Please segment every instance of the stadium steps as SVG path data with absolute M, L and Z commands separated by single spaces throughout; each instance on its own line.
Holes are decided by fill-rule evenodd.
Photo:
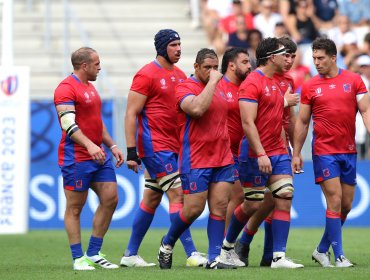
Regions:
M 153 43 L 154 34 L 161 28 L 171 28 L 178 31 L 182 39 L 183 56 L 178 64 L 188 75 L 192 73 L 195 56 L 199 49 L 207 46 L 205 36 L 202 30 L 194 30 L 190 28 L 190 20 L 187 15 L 187 0 L 163 0 L 159 1 L 145 0 L 97 0 L 93 1 L 73 0 L 70 5 L 74 13 L 78 18 L 90 41 L 90 46 L 97 50 L 100 55 L 102 68 L 106 71 L 108 82 L 103 84 L 100 77 L 98 85 L 103 98 L 110 96 L 109 83 L 113 85 L 116 94 L 120 96 L 126 96 L 134 74 L 143 65 L 155 58 L 155 51 Z M 26 1 L 14 1 L 14 29 L 14 65 L 29 65 L 31 69 L 31 95 L 33 99 L 51 99 L 55 88 L 64 76 L 63 69 L 66 62 L 68 66 L 68 71 L 72 71 L 69 54 L 65 62 L 63 33 L 64 27 L 64 12 L 62 1 L 51 1 L 50 22 L 48 26 L 50 33 L 50 41 L 49 48 L 45 48 L 45 12 L 46 8 L 43 0 L 34 0 L 32 10 L 27 9 Z M 70 52 L 84 45 L 75 25 L 70 20 L 68 45 Z

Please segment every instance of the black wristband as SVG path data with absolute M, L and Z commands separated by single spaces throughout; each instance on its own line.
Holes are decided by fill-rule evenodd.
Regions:
M 139 166 L 141 163 L 141 161 L 137 154 L 136 149 L 136 147 L 127 147 L 127 160 L 125 161 L 135 161 Z

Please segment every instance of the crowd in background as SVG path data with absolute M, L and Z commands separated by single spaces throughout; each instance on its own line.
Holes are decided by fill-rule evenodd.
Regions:
M 317 74 L 312 61 L 311 44 L 316 37 L 323 36 L 330 38 L 335 42 L 338 49 L 337 63 L 340 68 L 346 69 L 359 73 L 362 77 L 368 89 L 370 89 L 370 0 L 225 0 L 189 0 L 192 28 L 203 28 L 207 37 L 209 47 L 213 48 L 220 57 L 228 47 L 242 47 L 248 49 L 251 60 L 252 67 L 256 67 L 255 52 L 258 44 L 263 38 L 289 35 L 298 45 L 297 57 L 290 73 L 295 81 L 295 92 L 299 92 L 304 81 Z M 370 137 L 367 133 L 362 122 L 358 120 L 356 130 L 356 142 L 358 146 L 358 159 L 370 159 Z

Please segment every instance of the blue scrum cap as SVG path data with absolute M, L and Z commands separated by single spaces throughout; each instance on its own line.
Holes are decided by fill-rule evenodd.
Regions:
M 176 40 L 180 40 L 180 38 L 179 34 L 175 31 L 171 29 L 162 29 L 155 35 L 154 42 L 155 47 L 158 55 L 165 57 L 167 56 L 167 47 L 169 43 Z

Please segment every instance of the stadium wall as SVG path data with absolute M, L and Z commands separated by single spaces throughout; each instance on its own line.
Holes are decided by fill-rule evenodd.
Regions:
M 64 227 L 63 218 L 65 206 L 65 201 L 59 167 L 57 163 L 57 151 L 61 133 L 53 103 L 49 101 L 32 101 L 31 106 L 31 158 L 29 192 L 29 229 L 56 229 Z M 295 176 L 294 180 L 295 190 L 295 196 L 293 201 L 292 222 L 292 227 L 312 227 L 323 226 L 325 221 L 325 203 L 318 185 L 314 185 L 312 162 L 307 161 L 304 166 L 305 173 Z M 131 228 L 133 217 L 141 199 L 143 180 L 143 174 L 136 174 L 122 166 L 117 172 L 119 195 L 119 203 L 110 228 Z M 358 185 L 352 210 L 346 223 L 349 226 L 370 227 L 370 186 L 369 161 L 358 161 Z M 98 204 L 97 197 L 90 194 L 88 201 L 83 211 L 81 225 L 85 228 L 91 227 L 92 215 Z M 165 227 L 169 226 L 168 205 L 168 200 L 164 198 L 161 205 L 157 210 L 152 226 L 157 227 Z M 112 100 L 104 100 L 103 105 L 103 117 L 108 130 L 112 133 L 113 123 L 112 113 L 113 104 Z M 200 227 L 205 227 L 207 223 L 208 211 L 206 210 L 193 226 Z

